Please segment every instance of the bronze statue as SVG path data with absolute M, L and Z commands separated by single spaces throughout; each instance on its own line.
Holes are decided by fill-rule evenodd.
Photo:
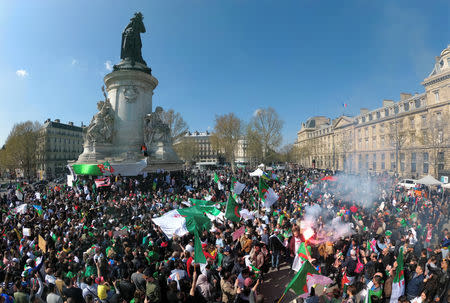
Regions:
M 135 13 L 134 17 L 130 19 L 130 23 L 127 25 L 122 34 L 121 54 L 120 58 L 123 60 L 130 60 L 132 65 L 136 62 L 146 65 L 146 62 L 143 60 L 141 51 L 142 45 L 140 33 L 145 33 L 146 31 L 143 21 L 143 15 L 139 12 Z

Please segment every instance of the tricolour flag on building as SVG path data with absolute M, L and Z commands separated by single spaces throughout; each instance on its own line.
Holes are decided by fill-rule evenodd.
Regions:
M 294 290 L 294 291 L 298 296 L 307 297 L 312 287 L 317 284 L 322 285 L 327 285 L 333 282 L 332 280 L 326 276 L 320 275 L 318 271 L 313 267 L 309 261 L 306 261 L 294 277 L 290 282 L 284 292 L 283 295 L 290 289 Z
M 392 291 L 391 296 L 390 303 L 394 303 L 398 302 L 398 298 L 403 295 L 404 295 L 405 291 L 404 267 L 403 260 L 403 247 L 400 247 L 398 256 L 396 262 L 397 262 L 397 266 L 395 271 L 395 275 L 392 284 Z
M 278 199 L 279 198 L 277 194 L 269 186 L 263 178 L 260 178 L 259 183 L 259 196 L 264 205 L 265 208 L 268 208 L 275 203 Z
M 231 193 L 229 196 L 229 198 L 226 207 L 225 214 L 225 218 L 234 222 L 239 222 L 241 218 L 240 212 L 241 208 L 241 207 L 235 200 L 232 195 Z
M 231 184 L 231 191 L 238 195 L 240 195 L 245 187 L 245 184 L 239 182 L 236 178 L 232 177 Z

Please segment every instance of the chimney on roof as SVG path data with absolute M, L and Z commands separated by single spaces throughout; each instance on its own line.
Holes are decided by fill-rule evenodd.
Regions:
M 56 124 L 57 123 L 60 123 L 60 119 L 55 119 Z
M 365 114 L 369 112 L 369 109 L 365 108 L 360 108 L 360 113 L 361 115 Z
M 384 101 L 383 99 L 383 107 L 387 107 L 393 105 L 394 105 L 395 102 L 392 100 L 385 99 Z
M 73 126 L 74 124 L 74 123 L 70 121 L 69 120 L 68 125 Z
M 412 97 L 412 94 L 408 93 L 400 93 L 400 101 L 408 99 Z

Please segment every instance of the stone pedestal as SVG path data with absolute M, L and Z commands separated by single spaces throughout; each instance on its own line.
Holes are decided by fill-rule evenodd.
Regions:
M 105 76 L 104 80 L 105 82 L 109 100 L 115 113 L 114 128 L 114 133 L 112 143 L 114 147 L 113 155 L 118 156 L 129 151 L 139 153 L 143 141 L 144 117 L 152 112 L 152 101 L 153 91 L 158 84 L 157 79 L 150 74 L 137 70 L 117 70 Z

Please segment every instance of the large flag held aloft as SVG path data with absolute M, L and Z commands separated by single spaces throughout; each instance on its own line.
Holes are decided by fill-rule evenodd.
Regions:
M 269 186 L 263 178 L 260 178 L 259 183 L 259 196 L 264 205 L 265 208 L 268 208 L 275 203 L 278 199 L 279 198 L 272 188 L 269 187 Z
M 232 194 L 230 194 L 229 197 L 226 207 L 225 213 L 225 217 L 230 220 L 234 222 L 239 222 L 241 218 L 240 212 L 241 208 L 241 207 L 234 199 Z
M 300 269 L 288 285 L 283 294 L 283 297 L 289 289 L 292 289 L 298 296 L 302 295 L 302 297 L 308 297 L 311 287 L 316 284 L 325 285 L 332 283 L 331 279 L 325 276 L 319 274 L 317 270 L 313 267 L 309 261 L 305 261 Z
M 397 302 L 399 297 L 405 294 L 405 289 L 404 269 L 403 256 L 403 247 L 400 247 L 398 256 L 396 262 L 397 262 L 397 266 L 395 272 L 394 278 L 392 284 L 392 291 L 391 296 L 390 303 L 395 303 Z
M 245 184 L 238 182 L 236 178 L 232 177 L 231 184 L 231 191 L 238 195 L 240 195 L 245 187 Z

